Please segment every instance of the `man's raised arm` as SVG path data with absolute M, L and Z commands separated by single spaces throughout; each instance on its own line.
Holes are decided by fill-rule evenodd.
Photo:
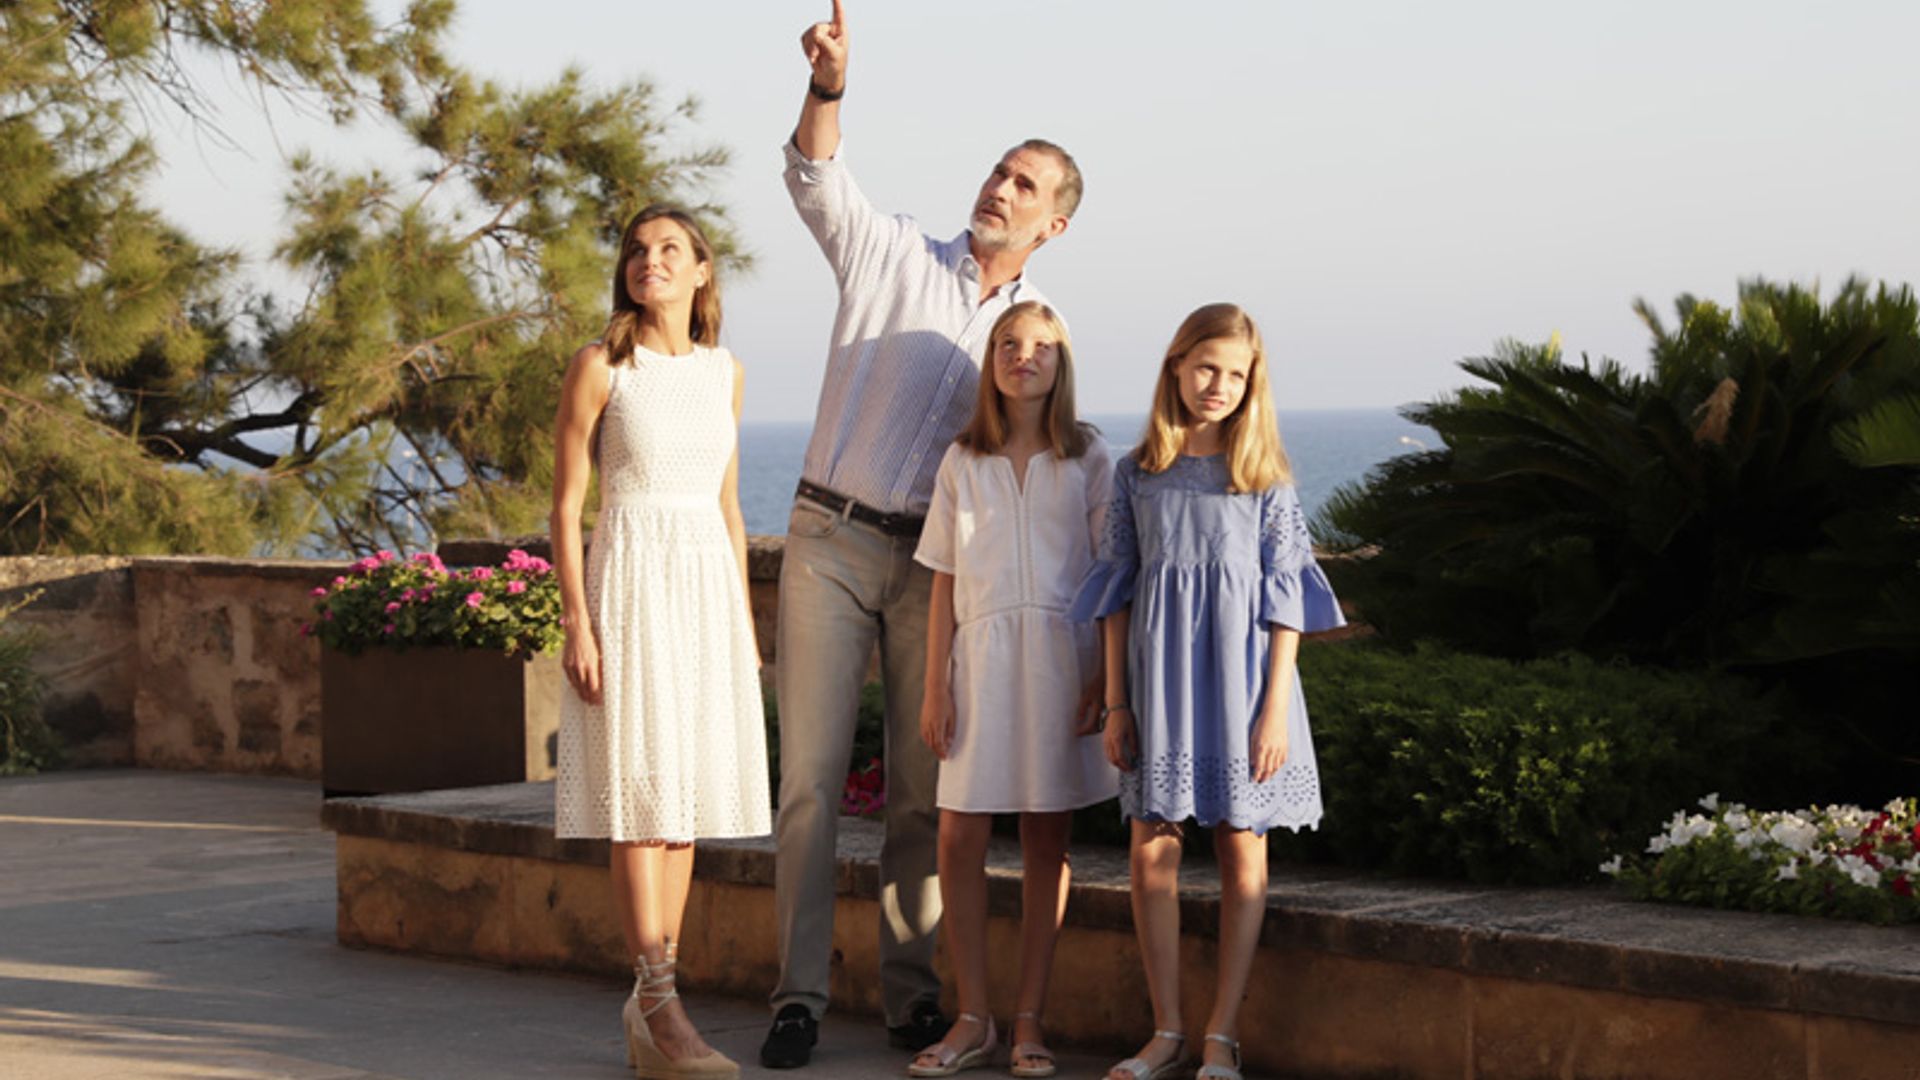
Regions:
M 816 23 L 803 32 L 801 43 L 811 69 L 810 83 L 794 136 L 795 145 L 806 158 L 817 161 L 833 157 L 840 143 L 839 100 L 846 87 L 848 37 L 842 0 L 834 0 L 832 21 Z

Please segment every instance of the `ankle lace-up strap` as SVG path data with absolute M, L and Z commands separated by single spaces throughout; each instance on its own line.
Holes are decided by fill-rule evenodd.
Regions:
M 675 947 L 669 942 L 665 959 L 657 963 L 649 961 L 643 954 L 634 959 L 634 972 L 636 980 L 634 995 L 641 1001 L 641 1018 L 648 1018 L 678 996 L 675 984 Z M 654 999 L 650 1005 L 646 999 Z

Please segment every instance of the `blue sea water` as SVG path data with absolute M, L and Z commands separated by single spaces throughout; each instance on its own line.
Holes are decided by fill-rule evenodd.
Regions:
M 1374 466 L 1396 455 L 1438 444 L 1431 430 L 1408 422 L 1390 408 L 1280 412 L 1279 419 L 1283 441 L 1291 458 L 1301 499 L 1309 513 L 1315 513 L 1335 487 L 1361 478 Z M 806 422 L 742 424 L 740 436 L 740 499 L 749 534 L 784 535 L 811 425 Z M 1144 415 L 1086 417 L 1099 428 L 1117 453 L 1136 443 L 1144 424 Z

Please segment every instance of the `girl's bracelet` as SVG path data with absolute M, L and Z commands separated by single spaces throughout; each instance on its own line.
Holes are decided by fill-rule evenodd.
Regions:
M 1103 724 L 1111 714 L 1123 712 L 1131 713 L 1130 705 L 1123 703 L 1122 704 L 1105 706 L 1100 711 L 1100 719 Z

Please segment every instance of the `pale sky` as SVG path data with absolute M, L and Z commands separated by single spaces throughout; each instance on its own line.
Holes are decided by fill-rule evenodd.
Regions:
M 1538 341 L 1559 330 L 1568 351 L 1643 364 L 1648 338 L 1629 307 L 1641 295 L 1665 313 L 1681 291 L 1730 302 L 1738 281 L 1755 275 L 1835 286 L 1852 272 L 1895 283 L 1920 283 L 1920 4 L 1889 0 L 1814 5 L 1767 0 L 1544 2 L 1175 3 L 974 0 L 963 5 L 849 0 L 850 80 L 843 112 L 846 161 L 880 210 L 913 215 L 938 238 L 958 234 L 977 186 L 1004 148 L 1032 134 L 1066 145 L 1086 173 L 1087 197 L 1068 232 L 1035 255 L 1027 272 L 1070 320 L 1087 413 L 1144 412 L 1160 352 L 1181 318 L 1199 303 L 1234 299 L 1262 323 L 1281 409 L 1402 405 L 1464 384 L 1454 364 L 1508 336 Z M 717 188 L 757 266 L 725 282 L 726 341 L 747 363 L 746 420 L 809 420 L 818 390 L 835 299 L 831 273 L 792 211 L 778 173 L 808 77 L 797 37 L 829 4 L 786 0 L 688 2 L 461 0 L 455 56 L 506 85 L 537 85 L 576 63 L 598 84 L 645 76 L 671 101 L 693 93 L 704 107 L 685 141 L 729 146 L 735 162 Z M 305 146 L 342 168 L 395 160 L 399 140 L 362 130 L 343 134 L 278 107 L 271 129 L 235 94 L 221 122 L 246 148 L 236 154 L 165 122 L 155 132 L 169 167 L 154 193 L 196 237 L 245 250 L 265 280 L 278 280 L 267 258 L 283 227 L 284 155 Z

